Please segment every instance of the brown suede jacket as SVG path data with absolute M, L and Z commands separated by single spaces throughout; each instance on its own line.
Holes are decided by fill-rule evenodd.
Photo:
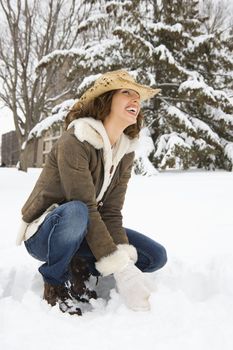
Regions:
M 123 205 L 128 182 L 130 177 L 134 159 L 134 152 L 131 151 L 132 147 L 125 150 L 125 154 L 119 160 L 114 173 L 108 186 L 99 204 L 96 199 L 101 190 L 106 173 L 106 169 L 105 165 L 106 159 L 104 152 L 103 142 L 97 134 L 97 147 L 85 140 L 86 138 L 75 135 L 75 128 L 72 127 L 62 135 L 53 147 L 39 178 L 31 194 L 22 208 L 22 218 L 26 223 L 30 223 L 41 215 L 54 203 L 60 204 L 74 200 L 79 200 L 83 202 L 87 205 L 89 212 L 89 221 L 88 232 L 86 236 L 87 241 L 93 253 L 97 260 L 112 253 L 117 250 L 116 244 L 120 244 L 129 243 L 124 229 L 122 226 L 122 216 L 121 212 Z M 126 135 L 123 137 L 128 139 L 128 144 L 132 143 Z

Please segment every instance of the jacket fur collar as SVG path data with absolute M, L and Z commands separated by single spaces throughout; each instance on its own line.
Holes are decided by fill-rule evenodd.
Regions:
M 86 141 L 90 144 L 97 149 L 99 149 L 110 146 L 111 147 L 109 139 L 105 129 L 102 122 L 93 118 L 81 118 L 71 122 L 68 128 L 74 127 L 74 133 L 78 140 L 82 141 L 80 142 Z M 135 151 L 137 147 L 138 143 L 138 138 L 130 139 L 127 135 L 123 134 L 120 138 L 122 144 L 123 142 L 125 147 L 125 154 Z
M 131 139 L 123 133 L 119 139 L 116 143 L 113 150 L 111 146 L 110 141 L 107 134 L 102 121 L 96 120 L 93 118 L 81 118 L 73 121 L 69 125 L 68 129 L 74 127 L 74 134 L 78 140 L 82 142 L 86 141 L 90 144 L 97 149 L 103 149 L 104 161 L 104 167 L 105 171 L 104 180 L 102 188 L 97 198 L 97 202 L 101 200 L 107 188 L 111 181 L 113 175 L 118 164 L 125 154 L 131 153 L 136 150 L 138 143 L 138 138 Z M 110 175 L 110 169 L 114 169 L 113 170 Z

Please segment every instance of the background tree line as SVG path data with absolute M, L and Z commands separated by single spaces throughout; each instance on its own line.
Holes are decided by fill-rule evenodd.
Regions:
M 154 147 L 149 156 L 155 167 L 160 169 L 197 167 L 211 169 L 220 168 L 232 170 L 233 160 L 233 88 L 232 83 L 233 61 L 232 49 L 233 43 L 233 28 L 226 1 L 174 0 L 153 0 L 101 1 L 53 0 L 46 1 L 32 0 L 0 0 L 3 26 L 0 36 L 0 77 L 3 87 L 0 93 L 0 98 L 13 113 L 16 130 L 20 143 L 23 147 L 29 133 L 36 124 L 51 113 L 51 108 L 69 98 L 78 98 L 98 74 L 108 70 L 124 68 L 130 70 L 139 82 L 162 88 L 162 93 L 144 106 L 145 122 L 153 140 Z

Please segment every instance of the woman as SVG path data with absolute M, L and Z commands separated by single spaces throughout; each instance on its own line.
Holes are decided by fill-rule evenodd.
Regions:
M 31 194 L 22 209 L 23 221 L 18 240 L 18 244 L 24 239 L 26 248 L 31 255 L 45 263 L 38 269 L 44 280 L 44 299 L 53 306 L 58 302 L 62 310 L 71 297 L 81 300 L 80 290 L 86 293 L 84 300 L 96 296 L 94 291 L 89 291 L 80 279 L 90 274 L 106 276 L 112 274 L 115 278 L 118 291 L 128 307 L 134 310 L 149 310 L 150 285 L 142 272 L 152 272 L 162 267 L 166 262 L 166 252 L 163 247 L 149 238 L 135 231 L 123 228 L 121 210 L 123 206 L 127 184 L 130 177 L 134 159 L 134 152 L 142 122 L 140 107 L 141 101 L 152 97 L 160 91 L 137 83 L 126 71 L 121 70 L 104 73 L 84 94 L 74 105 L 66 118 L 67 129 L 53 147 L 42 172 Z M 84 261 L 88 267 L 88 273 L 85 269 Z

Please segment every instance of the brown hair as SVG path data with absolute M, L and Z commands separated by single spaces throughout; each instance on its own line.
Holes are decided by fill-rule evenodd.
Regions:
M 97 120 L 105 121 L 104 120 L 110 112 L 112 99 L 113 96 L 117 90 L 113 90 L 105 93 L 97 97 L 91 101 L 85 106 L 81 103 L 74 108 L 69 111 L 65 119 L 65 129 L 67 129 L 69 124 L 76 119 L 87 117 L 91 117 Z M 143 119 L 143 115 L 139 112 L 136 123 L 127 127 L 124 131 L 125 134 L 131 138 L 137 137 L 142 127 Z

